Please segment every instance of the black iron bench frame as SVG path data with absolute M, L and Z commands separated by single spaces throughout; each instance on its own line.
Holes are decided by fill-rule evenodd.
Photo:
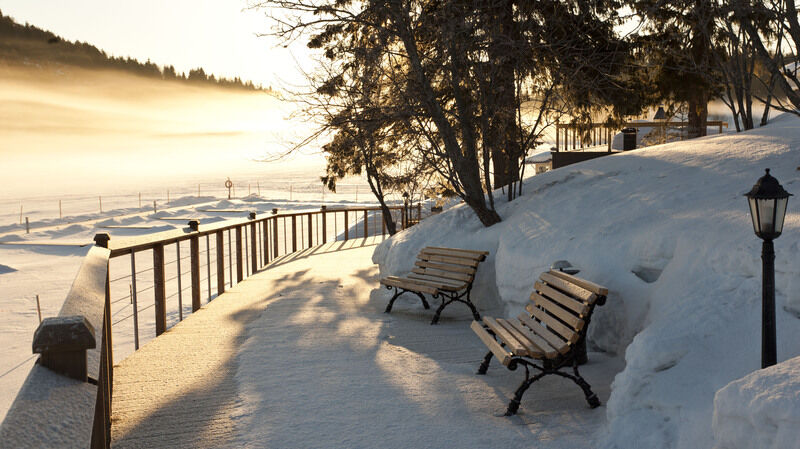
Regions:
M 481 320 L 481 316 L 471 300 L 470 296 L 478 264 L 486 258 L 489 252 L 466 250 L 454 248 L 425 247 L 417 257 L 417 261 L 424 259 L 423 253 L 427 250 L 439 250 L 470 253 L 474 255 L 483 254 L 475 259 L 476 265 L 470 279 L 466 281 L 464 286 L 457 289 L 442 285 L 438 286 L 432 285 L 436 282 L 409 278 L 396 278 L 395 280 L 407 281 L 408 286 L 383 284 L 389 290 L 395 290 L 385 309 L 385 313 L 390 313 L 397 298 L 405 293 L 412 293 L 418 296 L 426 310 L 430 309 L 430 305 L 426 299 L 424 293 L 430 294 L 433 299 L 441 299 L 441 303 L 436 310 L 430 324 L 437 324 L 444 309 L 455 301 L 466 305 L 470 310 L 475 320 Z M 448 281 L 442 277 L 441 281 Z
M 535 358 L 527 356 L 514 355 L 509 352 L 504 363 L 510 371 L 515 371 L 521 364 L 525 369 L 525 378 L 517 389 L 508 405 L 505 415 L 511 416 L 517 413 L 524 394 L 533 383 L 548 375 L 556 375 L 571 380 L 581 388 L 590 408 L 595 408 L 601 405 L 599 398 L 592 390 L 590 385 L 580 374 L 578 366 L 586 363 L 586 337 L 593 312 L 595 306 L 601 306 L 605 304 L 607 297 L 607 289 L 568 275 L 564 276 L 558 275 L 563 278 L 567 276 L 586 283 L 582 287 L 589 285 L 597 288 L 592 302 L 588 304 L 588 311 L 581 318 L 584 324 L 582 328 L 577 333 L 578 338 L 569 348 L 568 352 L 552 357 Z M 475 321 L 472 326 L 474 331 L 478 332 L 475 326 L 479 326 L 496 340 L 501 348 L 506 348 L 505 342 L 486 324 Z M 492 357 L 497 355 L 491 350 L 486 354 L 476 374 L 486 375 Z M 572 374 L 561 371 L 572 367 Z M 532 375 L 531 370 L 537 370 L 536 374 Z M 532 319 L 536 319 L 532 314 L 528 316 Z

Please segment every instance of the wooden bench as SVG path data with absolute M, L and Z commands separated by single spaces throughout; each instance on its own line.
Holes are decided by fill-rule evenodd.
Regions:
M 470 309 L 475 319 L 480 321 L 480 316 L 470 299 L 470 293 L 478 265 L 490 253 L 483 251 L 477 251 L 452 248 L 426 247 L 418 254 L 415 266 L 409 274 L 404 277 L 391 276 L 381 279 L 380 283 L 388 289 L 396 290 L 385 310 L 386 314 L 390 312 L 395 300 L 402 294 L 408 292 L 413 293 L 420 297 L 425 309 L 431 308 L 424 295 L 429 293 L 434 299 L 441 298 L 442 303 L 435 312 L 431 324 L 436 324 L 444 308 L 454 302 L 460 302 L 466 304 Z
M 590 408 L 600 406 L 600 401 L 578 371 L 578 365 L 586 362 L 585 338 L 594 307 L 605 303 L 608 290 L 604 287 L 559 271 L 552 270 L 542 274 L 537 281 L 525 312 L 512 319 L 484 317 L 482 321 L 473 321 L 471 327 L 489 350 L 478 370 L 478 374 L 485 374 L 493 355 L 510 370 L 515 370 L 519 364 L 525 367 L 525 378 L 507 407 L 506 416 L 514 415 L 519 407 L 522 396 L 532 383 L 547 375 L 552 374 L 571 379 L 582 389 Z M 572 374 L 560 370 L 572 367 Z M 531 375 L 531 369 L 537 370 L 535 375 Z

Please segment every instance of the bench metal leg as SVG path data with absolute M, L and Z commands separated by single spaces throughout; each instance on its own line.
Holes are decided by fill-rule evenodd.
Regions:
M 390 313 L 392 309 L 394 303 L 397 298 L 402 294 L 408 292 L 416 294 L 421 300 L 425 309 L 430 309 L 430 306 L 422 293 L 416 292 L 403 289 L 400 289 L 389 286 L 387 286 L 388 290 L 394 288 L 395 292 L 393 296 L 390 300 L 384 312 L 386 313 Z
M 448 301 L 446 301 L 443 297 L 442 302 L 442 303 L 437 309 L 430 324 L 433 325 L 437 324 L 439 320 L 441 314 L 443 310 L 452 300 Z
M 454 292 L 451 296 L 443 295 L 442 304 L 437 309 L 432 320 L 431 324 L 437 324 L 440 316 L 445 307 L 453 302 L 460 302 L 468 306 L 472 312 L 473 318 L 477 321 L 482 321 L 481 317 L 476 308 L 472 303 L 469 298 L 471 288 L 468 288 L 465 293 L 457 296 Z M 433 297 L 435 298 L 439 295 L 435 295 Z
M 578 363 L 575 363 L 573 366 L 574 377 L 571 379 L 583 390 L 588 404 L 591 408 L 595 408 L 601 405 L 600 401 L 596 394 L 591 390 L 591 387 L 578 372 Z
M 493 354 L 490 350 L 484 358 L 476 374 L 481 375 L 485 375 L 488 369 Z
M 516 414 L 518 410 L 522 397 L 531 384 L 548 374 L 547 372 L 543 372 L 531 378 L 526 378 L 519 387 L 516 391 L 513 399 L 509 403 L 505 416 L 512 416 Z
M 583 391 L 589 407 L 593 409 L 601 405 L 600 401 L 596 394 L 591 390 L 591 386 L 585 380 L 578 371 L 577 363 L 573 363 L 573 369 L 574 375 L 556 371 L 552 373 L 571 380 L 580 387 Z

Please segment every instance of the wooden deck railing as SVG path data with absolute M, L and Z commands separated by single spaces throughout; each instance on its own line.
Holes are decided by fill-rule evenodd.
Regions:
M 0 427 L 0 447 L 108 448 L 111 440 L 110 425 L 113 392 L 112 293 L 109 265 L 113 259 L 128 256 L 130 260 L 130 288 L 135 349 L 139 348 L 139 329 L 137 287 L 136 253 L 152 252 L 152 278 L 156 337 L 167 330 L 166 272 L 167 258 L 173 254 L 168 248 L 174 248 L 178 288 L 179 320 L 183 319 L 181 255 L 181 243 L 189 242 L 189 269 L 192 313 L 201 308 L 203 296 L 208 300 L 221 294 L 234 284 L 233 269 L 237 283 L 287 254 L 329 242 L 386 234 L 381 208 L 323 208 L 319 210 L 281 214 L 276 210 L 261 216 L 252 212 L 246 217 L 206 225 L 194 220 L 189 221 L 186 228 L 125 239 L 112 239 L 106 234 L 98 234 L 78 273 L 58 317 L 45 319 L 34 334 L 33 351 L 42 354 L 27 378 Z M 420 204 L 415 207 L 392 206 L 390 210 L 401 230 L 421 220 Z M 204 239 L 207 288 L 202 292 L 201 243 Z M 215 260 L 216 289 L 212 290 L 211 253 Z
M 570 147 L 574 150 L 605 145 L 608 152 L 612 151 L 613 137 L 622 128 L 613 126 L 603 123 L 580 124 L 576 123 L 557 123 L 556 128 L 556 151 L 570 151 Z M 684 128 L 688 126 L 688 122 L 666 121 L 650 121 L 646 122 L 627 122 L 621 127 L 625 128 L 661 128 L 661 136 L 666 136 L 666 128 Z M 706 127 L 718 127 L 721 134 L 723 127 L 729 126 L 726 121 L 706 121 Z

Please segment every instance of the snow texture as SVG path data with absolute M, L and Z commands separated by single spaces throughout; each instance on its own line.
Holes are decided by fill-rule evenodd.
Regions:
M 713 429 L 716 442 L 715 449 L 744 449 L 749 448 L 772 449 L 799 448 L 798 431 L 800 424 L 800 356 L 771 367 L 754 372 L 741 379 L 732 382 L 717 392 L 714 401 Z
M 465 205 L 457 206 L 381 244 L 372 255 L 383 276 L 409 272 L 418 251 L 428 245 L 488 250 L 491 254 L 479 268 L 472 296 L 481 310 L 500 303 L 508 316 L 519 312 L 528 299 L 535 277 L 557 260 L 566 259 L 583 271 L 578 275 L 610 288 L 609 302 L 597 310 L 589 330 L 590 348 L 625 355 L 626 368 L 615 378 L 606 411 L 608 422 L 601 448 L 711 448 L 714 444 L 711 428 L 714 392 L 760 367 L 761 241 L 754 235 L 744 195 L 768 167 L 788 191 L 798 194 L 797 149 L 800 145 L 800 122 L 789 116 L 779 116 L 766 128 L 661 145 L 592 160 L 538 175 L 526 181 L 523 196 L 507 204 L 496 191 L 497 209 L 504 221 L 485 229 Z M 783 235 L 776 242 L 776 292 L 779 361 L 800 355 L 800 290 L 800 214 L 790 201 Z M 793 438 L 800 439 L 800 428 L 796 427 Z

